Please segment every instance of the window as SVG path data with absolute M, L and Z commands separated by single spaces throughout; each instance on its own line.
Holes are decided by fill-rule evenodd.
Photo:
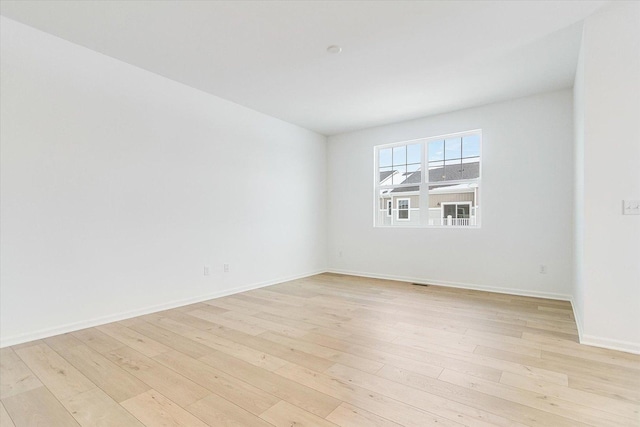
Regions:
M 375 187 L 376 201 L 375 226 L 454 227 L 475 227 L 479 226 L 480 212 L 479 196 L 481 172 L 481 131 L 477 130 L 375 147 L 376 170 Z
M 409 220 L 410 204 L 410 199 L 397 199 L 397 219 L 402 221 L 403 220 Z
M 454 225 L 465 226 L 469 225 L 471 209 L 471 202 L 455 203 L 450 203 L 444 202 L 441 207 L 442 215 L 442 221 L 444 225 Z

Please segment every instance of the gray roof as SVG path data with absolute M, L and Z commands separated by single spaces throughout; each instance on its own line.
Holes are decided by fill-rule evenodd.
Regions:
M 429 182 L 443 182 L 466 179 L 473 179 L 479 177 L 479 162 L 448 165 L 442 167 L 434 168 L 429 170 Z M 406 178 L 401 184 L 418 184 L 422 182 L 422 174 L 420 170 L 405 174 Z M 419 191 L 419 186 L 413 186 L 409 187 L 394 188 L 390 193 L 398 193 Z M 381 171 L 381 174 L 386 173 L 388 177 L 390 173 Z
M 392 171 L 384 171 L 380 172 L 380 175 L 379 182 L 382 182 L 390 176 L 395 172 L 397 172 L 394 170 L 390 170 Z
M 479 162 L 474 162 L 472 163 L 467 163 L 452 165 L 448 165 L 441 167 L 429 169 L 429 182 L 437 182 L 479 178 Z
M 418 184 L 421 183 L 422 175 L 420 170 L 416 171 L 405 174 L 406 178 L 401 184 L 410 184 L 414 183 Z M 405 187 L 393 189 L 390 193 L 399 193 L 406 192 L 419 191 L 419 186 L 413 186 L 411 187 Z

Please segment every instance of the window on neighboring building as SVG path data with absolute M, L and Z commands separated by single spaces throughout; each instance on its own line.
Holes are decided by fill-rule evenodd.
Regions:
M 479 197 L 481 161 L 481 131 L 479 130 L 375 147 L 376 168 L 375 193 L 378 200 L 376 203 L 375 226 L 408 226 L 475 227 L 479 225 L 480 209 Z
M 397 199 L 397 219 L 400 220 L 409 220 L 410 204 L 410 199 Z

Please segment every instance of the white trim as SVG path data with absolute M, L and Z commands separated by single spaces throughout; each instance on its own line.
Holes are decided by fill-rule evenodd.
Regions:
M 640 343 L 606 338 L 591 335 L 583 334 L 580 339 L 580 344 L 624 352 L 640 355 Z
M 470 134 L 481 133 L 483 129 L 480 128 L 459 132 L 450 133 L 439 135 L 427 137 L 422 137 L 408 140 L 398 141 L 390 143 L 376 145 L 374 148 L 387 148 L 395 146 L 404 145 L 409 145 L 417 143 L 419 141 L 426 141 L 440 139 L 447 137 L 465 136 Z
M 613 350 L 636 354 L 640 354 L 640 343 L 635 343 L 631 342 L 606 338 L 585 334 L 584 331 L 582 319 L 576 309 L 576 305 L 572 296 L 570 301 L 571 303 L 578 332 L 580 345 L 581 344 Z
M 70 332 L 114 322 L 191 304 L 247 291 L 316 275 L 321 274 L 326 272 L 326 270 L 317 270 L 317 271 L 305 273 L 298 275 L 245 285 L 196 297 L 183 299 L 134 310 L 119 313 L 86 320 L 43 329 L 37 331 L 6 337 L 0 338 L 0 348 L 11 346 Z
M 573 296 L 570 296 L 570 301 L 574 315 L 574 317 L 576 324 L 578 332 L 579 340 L 580 343 L 582 343 L 584 334 L 583 331 L 583 325 L 581 317 L 580 318 L 579 313 L 576 309 L 576 304 L 575 304 Z
M 410 198 L 402 197 L 403 198 L 398 197 L 397 199 L 396 197 L 396 220 L 399 221 L 410 221 L 411 204 L 411 200 Z M 407 207 L 406 209 L 400 209 L 400 202 L 406 200 L 407 202 Z M 400 211 L 402 210 L 403 211 L 407 210 L 407 218 L 400 218 Z
M 421 213 L 428 209 L 429 191 L 429 186 L 462 184 L 470 182 L 480 186 L 482 174 L 482 160 L 483 138 L 482 128 L 465 131 L 433 136 L 376 145 L 373 148 L 373 161 L 374 177 L 373 186 L 374 190 L 373 207 L 373 227 L 394 227 L 394 221 L 403 222 L 410 222 L 410 204 L 408 218 L 404 219 L 399 217 L 399 208 L 395 215 L 391 214 L 391 225 L 384 224 L 383 217 L 379 217 L 379 201 L 382 191 L 387 190 L 391 191 L 396 188 L 413 187 L 418 187 L 417 193 L 421 195 L 417 210 Z M 429 182 L 429 175 L 428 158 L 429 145 L 431 141 L 453 138 L 463 138 L 469 135 L 477 135 L 479 139 L 479 152 L 478 156 L 479 170 L 479 176 L 475 178 L 460 180 Z M 380 182 L 379 154 L 381 150 L 410 145 L 421 145 L 420 169 L 422 176 L 421 183 L 399 184 L 388 184 L 389 177 L 385 179 L 384 184 Z M 415 228 L 450 228 L 453 226 L 445 226 L 429 225 L 428 215 L 421 215 L 420 225 L 414 225 Z M 459 228 L 480 228 L 480 215 L 475 215 L 475 225 L 462 226 Z M 479 191 L 474 187 L 474 203 L 478 206 L 477 196 Z M 470 218 L 473 205 L 470 204 Z M 472 191 L 456 191 L 466 193 Z M 389 209 L 385 205 L 385 210 Z
M 442 202 L 441 205 L 441 218 L 444 219 L 444 206 L 447 205 L 456 205 L 456 215 L 455 219 L 457 219 L 457 205 L 468 205 L 469 207 L 469 219 L 473 218 L 471 214 L 472 210 L 472 202 L 466 201 L 462 201 L 460 202 Z
M 453 225 L 449 226 L 435 225 L 430 225 L 426 226 L 419 224 L 414 225 L 410 224 L 406 225 L 404 223 L 401 228 L 406 229 L 422 229 L 424 230 L 435 229 L 481 229 L 480 225 L 459 226 Z M 391 225 L 377 225 L 373 228 L 398 228 L 397 226 Z
M 571 301 L 571 296 L 566 294 L 525 290 L 497 287 L 475 284 L 435 280 L 406 276 L 400 276 L 371 273 L 337 269 L 329 269 L 325 272 L 331 273 L 371 278 L 399 281 L 411 283 L 428 284 L 438 286 L 491 292 L 519 296 L 533 297 L 542 298 L 565 301 Z
M 391 217 L 393 216 L 392 211 L 393 213 L 393 202 L 391 197 L 390 199 L 386 200 L 386 215 L 387 217 Z
M 421 184 L 419 183 L 411 183 L 407 184 L 403 184 L 387 185 L 382 185 L 377 187 L 381 190 L 385 190 L 389 189 L 392 190 L 398 188 L 417 187 Z M 467 181 L 468 180 L 463 181 L 466 183 Z M 444 184 L 447 185 L 449 184 Z

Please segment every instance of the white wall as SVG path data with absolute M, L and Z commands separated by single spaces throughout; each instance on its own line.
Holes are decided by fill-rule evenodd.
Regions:
M 573 94 L 574 98 L 574 198 L 573 214 L 574 218 L 573 254 L 574 254 L 573 264 L 572 303 L 577 325 L 581 338 L 583 334 L 584 302 L 584 261 L 584 166 L 584 121 L 585 117 L 584 100 L 584 58 L 583 39 L 581 46 L 575 78 Z
M 584 25 L 581 65 L 583 72 L 576 81 L 576 103 L 584 117 L 583 123 L 577 123 L 576 150 L 583 153 L 583 161 L 577 165 L 579 175 L 585 177 L 583 186 L 576 186 L 583 205 L 577 204 L 577 217 L 583 219 L 582 234 L 577 235 L 576 244 L 584 255 L 576 258 L 576 270 L 583 273 L 576 275 L 575 291 L 576 299 L 581 296 L 583 301 L 577 304 L 582 322 L 582 342 L 636 352 L 640 352 L 640 216 L 622 216 L 622 199 L 640 199 L 640 2 L 620 2 L 588 18 Z
M 572 95 L 569 89 L 407 122 L 330 137 L 328 149 L 329 227 L 329 267 L 333 271 L 445 284 L 516 293 L 570 299 L 572 277 L 572 208 L 573 202 Z M 482 227 L 478 229 L 427 229 L 373 228 L 373 146 L 382 144 L 468 130 L 483 129 Z M 548 266 L 548 274 L 539 274 L 540 263 Z
M 325 270 L 326 248 L 326 138 L 311 132 L 204 93 L 3 18 L 1 22 L 1 238 L 0 317 L 2 346 L 190 301 Z M 203 265 L 211 265 L 211 277 L 203 276 Z M 223 273 L 223 263 L 230 263 L 230 273 Z

